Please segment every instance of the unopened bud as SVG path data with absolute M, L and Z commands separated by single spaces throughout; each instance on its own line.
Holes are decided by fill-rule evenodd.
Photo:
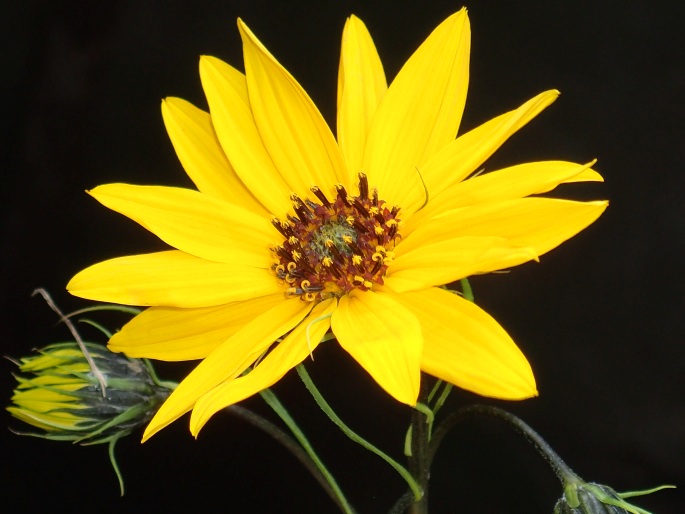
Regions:
M 627 502 L 625 498 L 649 494 L 665 488 L 669 488 L 673 486 L 663 486 L 648 490 L 623 493 L 618 493 L 609 486 L 593 483 L 587 483 L 575 480 L 566 484 L 564 495 L 557 503 L 554 510 L 554 514 L 650 514 L 650 512 Z

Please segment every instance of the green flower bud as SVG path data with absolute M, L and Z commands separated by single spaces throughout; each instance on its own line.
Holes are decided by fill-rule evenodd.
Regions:
M 40 350 L 37 355 L 23 358 L 18 364 L 21 375 L 16 376 L 18 383 L 11 400 L 13 404 L 6 409 L 15 417 L 44 431 L 40 434 L 29 434 L 56 440 L 64 440 L 88 444 L 105 443 L 131 433 L 135 428 L 149 421 L 163 401 L 170 395 L 170 389 L 155 382 L 146 363 L 111 352 L 101 345 L 85 343 L 87 351 L 105 378 L 107 386 L 104 394 L 83 353 L 75 341 L 50 345 Z
M 22 358 L 18 364 L 20 374 L 15 376 L 18 383 L 7 410 L 16 418 L 40 429 L 40 433 L 16 433 L 54 440 L 78 442 L 83 445 L 109 443 L 110 460 L 118 479 L 122 496 L 124 492 L 123 479 L 114 457 L 114 446 L 119 439 L 149 421 L 171 392 L 175 384 L 159 382 L 151 366 L 147 362 L 111 352 L 106 347 L 92 343 L 83 343 L 88 355 L 101 376 L 97 377 L 78 343 L 67 342 L 50 345 L 38 351 L 37 355 Z M 100 379 L 106 384 L 103 392 Z
M 586 483 L 578 479 L 566 483 L 564 495 L 555 505 L 554 514 L 650 514 L 649 512 L 626 501 L 625 498 L 649 494 L 665 488 L 670 488 L 674 486 L 663 486 L 648 490 L 623 493 L 618 493 L 609 486 L 593 483 Z

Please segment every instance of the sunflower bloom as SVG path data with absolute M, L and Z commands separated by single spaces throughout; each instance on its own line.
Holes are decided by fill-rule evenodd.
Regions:
M 197 189 L 109 184 L 89 191 L 100 203 L 136 221 L 174 249 L 112 259 L 83 270 L 67 286 L 78 297 L 149 307 L 110 339 L 109 348 L 128 355 L 173 361 L 203 359 L 167 400 L 147 427 L 145 439 L 192 409 L 190 428 L 195 435 L 213 414 L 270 386 L 312 353 L 327 332 L 396 400 L 412 406 L 417 400 L 421 371 L 484 396 L 516 400 L 538 394 L 529 363 L 501 326 L 479 307 L 440 287 L 470 275 L 508 268 L 536 259 L 594 222 L 606 208 L 607 202 L 582 202 L 527 196 L 550 191 L 562 183 L 603 180 L 589 165 L 557 161 L 526 163 L 469 178 L 503 142 L 555 100 L 559 92 L 545 91 L 515 109 L 457 137 L 467 92 L 470 30 L 465 9 L 441 22 L 388 85 L 375 46 L 364 24 L 353 15 L 345 24 L 339 70 L 337 140 L 305 91 L 239 19 L 238 24 L 243 43 L 245 74 L 214 57 L 201 57 L 200 74 L 210 113 L 175 97 L 161 103 L 165 125 L 178 156 Z

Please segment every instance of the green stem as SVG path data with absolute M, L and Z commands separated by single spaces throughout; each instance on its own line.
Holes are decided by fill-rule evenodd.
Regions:
M 464 278 L 460 279 L 460 283 L 462 291 L 464 298 L 471 302 L 475 300 L 472 288 L 468 279 Z
M 316 467 L 330 487 L 341 511 L 347 514 L 354 514 L 354 510 L 349 503 L 332 475 L 325 466 L 314 450 L 302 431 L 276 396 L 271 390 L 267 389 L 259 393 L 265 401 L 284 422 L 289 428 L 304 450 L 311 459 Z M 328 488 L 325 488 L 328 493 L 329 492 Z
M 483 405 L 472 405 L 454 411 L 438 426 L 433 435 L 428 452 L 428 466 L 430 466 L 440 444 L 449 431 L 459 422 L 467 418 L 477 415 L 486 415 L 495 417 L 508 423 L 528 440 L 548 463 L 563 484 L 580 479 L 539 434 L 519 418 L 505 410 L 493 406 Z
M 286 449 L 305 467 L 342 511 L 345 512 L 340 499 L 322 471 L 316 465 L 314 461 L 296 441 L 277 426 L 258 414 L 250 410 L 238 405 L 231 405 L 224 410 L 247 422 L 266 433 L 279 443 Z
M 428 491 L 430 468 L 428 451 L 432 428 L 432 420 L 428 417 L 423 409 L 415 409 L 412 414 L 411 435 L 411 453 L 409 457 L 409 468 L 413 477 L 419 484 L 423 492 L 423 496 L 415 501 L 410 507 L 409 512 L 412 514 L 428 514 Z M 423 401 L 427 401 L 427 377 L 422 373 L 421 387 L 417 405 L 421 405 Z
M 314 384 L 303 364 L 299 364 L 296 369 L 305 386 L 313 397 L 318 405 L 334 424 L 339 427 L 346 436 L 366 449 L 379 456 L 398 472 L 407 483 L 413 493 L 415 501 L 419 501 L 424 494 L 420 486 L 412 476 L 410 472 L 396 461 L 357 434 L 342 421 L 332 409 Z

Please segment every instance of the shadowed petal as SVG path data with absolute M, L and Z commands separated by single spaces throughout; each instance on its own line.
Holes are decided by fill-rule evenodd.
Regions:
M 331 322 L 332 329 L 341 346 L 370 374 L 383 389 L 400 402 L 410 405 L 416 405 L 420 383 L 420 362 L 423 343 L 420 326 L 411 312 L 396 301 L 394 297 L 387 293 L 355 290 L 340 299 L 338 308 L 333 314 Z
M 285 300 L 254 319 L 217 348 L 194 369 L 180 384 L 159 410 L 146 428 L 143 438 L 144 441 L 191 409 L 200 397 L 221 383 L 235 378 L 245 371 L 274 341 L 294 328 L 305 318 L 312 308 L 311 303 L 294 300 Z
M 169 361 L 191 360 L 204 358 L 217 347 L 253 319 L 284 301 L 284 294 L 275 294 L 214 307 L 189 309 L 169 307 L 151 307 L 135 317 L 109 339 L 108 348 L 115 352 L 123 352 L 130 357 L 155 359 Z
M 257 39 L 242 21 L 237 20 L 242 39 L 248 91 L 251 108 L 264 145 L 281 175 L 290 188 L 302 198 L 311 195 L 310 188 L 315 185 L 325 188 L 347 179 L 347 172 L 337 144 L 328 126 L 318 110 L 307 94 L 292 76 L 283 68 Z
M 482 236 L 462 236 L 424 244 L 414 247 L 396 256 L 388 269 L 388 274 L 384 281 L 386 287 L 395 292 L 411 291 L 450 283 L 474 274 L 483 273 L 515 266 L 531 260 L 537 260 L 537 254 L 533 248 L 519 245 L 504 237 Z
M 210 417 L 220 410 L 260 392 L 277 382 L 291 369 L 300 363 L 312 353 L 330 327 L 330 316 L 336 306 L 336 302 L 333 298 L 319 303 L 303 321 L 281 342 L 251 371 L 246 375 L 235 378 L 219 385 L 201 397 L 197 402 L 191 415 L 190 426 L 191 433 L 196 436 Z
M 188 175 L 202 193 L 233 203 L 268 218 L 268 211 L 258 202 L 236 174 L 219 143 L 209 114 L 180 98 L 170 97 L 162 101 L 162 113 L 167 131 L 176 151 L 178 157 Z
M 533 248 L 536 255 L 540 256 L 575 235 L 596 220 L 604 211 L 609 203 L 605 201 L 583 202 L 546 198 L 517 198 L 516 199 L 484 204 L 479 204 L 449 211 L 424 222 L 398 245 L 395 250 L 398 260 L 407 253 L 427 254 L 431 252 L 425 246 L 452 239 L 471 236 L 478 237 L 488 236 L 505 238 L 514 245 Z
M 141 306 L 152 305 L 190 308 L 214 306 L 282 292 L 284 287 L 279 285 L 270 270 L 214 262 L 192 256 L 179 251 L 162 252 L 122 257 L 101 262 L 83 270 L 73 277 L 66 287 L 70 293 L 79 297 L 107 302 Z
M 437 27 L 406 63 L 391 84 L 376 113 L 366 143 L 363 169 L 369 176 L 369 182 L 372 187 L 377 187 L 383 198 L 392 204 L 404 206 L 423 200 L 424 194 L 419 172 L 427 160 L 456 137 L 466 99 L 470 45 L 470 28 L 466 10 L 462 10 L 448 18 Z
M 525 357 L 502 327 L 482 309 L 453 293 L 437 288 L 397 295 L 398 300 L 415 314 L 420 323 L 424 339 L 424 346 L 421 365 L 422 370 L 438 378 L 483 396 L 511 400 L 519 400 L 537 395 L 535 380 L 530 366 Z
M 367 134 L 377 108 L 387 89 L 387 85 L 384 70 L 372 39 L 364 23 L 353 14 L 346 22 L 342 38 L 338 82 L 338 104 L 337 129 L 338 143 L 344 156 L 350 176 L 348 184 L 354 184 L 358 173 L 362 170 L 362 161 Z
M 189 189 L 155 186 L 137 186 L 125 184 L 108 184 L 94 189 L 88 193 L 105 206 L 134 220 L 172 246 L 190 254 L 210 260 L 232 264 L 268 268 L 271 264 L 270 246 L 281 237 L 269 220 L 240 207 Z
M 549 90 L 538 95 L 515 110 L 499 116 L 460 136 L 443 148 L 431 158 L 420 168 L 421 176 L 428 190 L 429 200 L 454 183 L 460 182 L 476 170 L 511 136 L 535 117 L 543 110 L 557 99 L 559 92 L 555 90 Z M 423 195 L 413 203 L 404 205 L 406 213 L 412 212 L 424 204 L 426 198 Z M 405 220 L 409 219 L 405 214 Z
M 263 143 L 255 122 L 249 103 L 245 76 L 226 63 L 214 57 L 203 56 L 200 61 L 200 74 L 204 91 L 209 105 L 213 126 L 223 150 L 238 176 L 255 197 L 275 215 L 280 216 L 291 209 L 290 195 L 291 189 L 281 177 Z
M 424 208 L 413 215 L 403 228 L 402 233 L 405 238 L 418 226 L 426 220 L 446 212 L 451 209 L 524 197 L 547 192 L 564 183 L 591 181 L 603 182 L 603 178 L 590 168 L 596 161 L 583 165 L 562 161 L 543 161 L 522 164 L 483 174 L 452 185 L 430 200 Z

